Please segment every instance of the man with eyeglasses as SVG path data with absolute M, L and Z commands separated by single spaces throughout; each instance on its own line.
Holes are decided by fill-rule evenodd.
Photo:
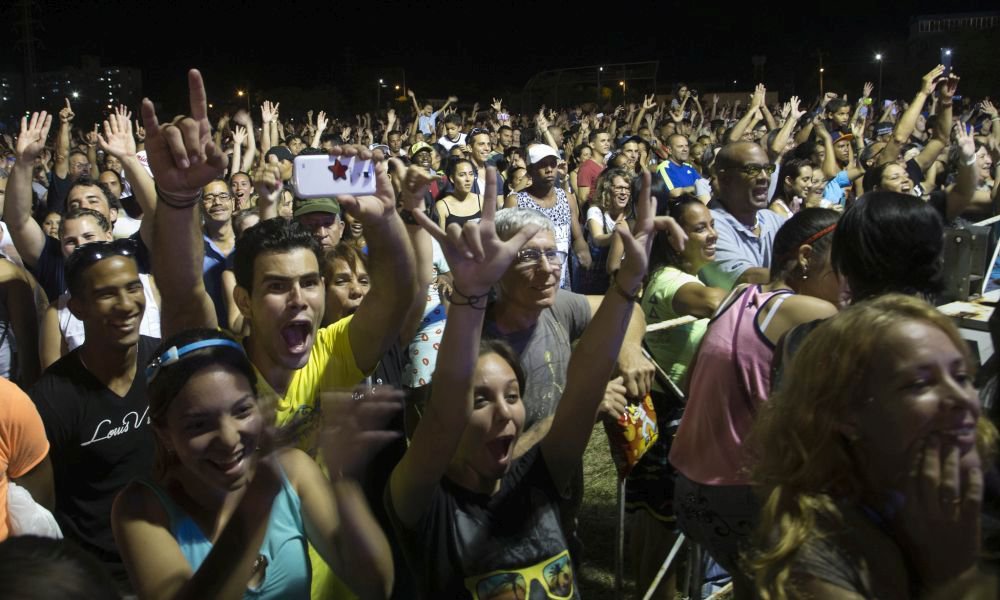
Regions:
M 129 593 L 130 585 L 113 537 L 110 521 L 111 506 L 117 493 L 128 481 L 149 475 L 153 460 L 153 432 L 148 422 L 145 378 L 142 368 L 151 359 L 160 340 L 142 335 L 139 328 L 146 306 L 146 298 L 135 257 L 137 246 L 133 240 L 91 242 L 76 249 L 66 261 L 66 277 L 71 295 L 68 308 L 83 322 L 86 341 L 51 365 L 28 393 L 39 411 L 48 437 L 55 484 L 55 516 L 65 536 L 99 559 L 109 571 L 123 593 Z
M 222 275 L 226 269 L 232 269 L 230 256 L 235 246 L 236 238 L 232 225 L 232 216 L 234 209 L 234 198 L 229 191 L 229 187 L 223 179 L 218 179 L 205 186 L 202 191 L 202 209 L 203 221 L 202 230 L 204 241 L 203 276 L 206 291 L 212 300 L 219 323 L 228 323 L 228 300 L 223 286 Z
M 520 357 L 526 380 L 522 396 L 525 409 L 524 431 L 519 438 L 514 453 L 515 459 L 542 440 L 548 431 L 565 385 L 572 343 L 580 337 L 603 300 L 603 296 L 586 296 L 559 288 L 560 273 L 567 260 L 567 252 L 558 248 L 552 221 L 539 211 L 528 208 L 508 208 L 496 213 L 497 236 L 504 241 L 511 239 L 524 227 L 534 225 L 539 227 L 538 233 L 525 243 L 514 262 L 498 283 L 498 299 L 487 312 L 483 333 L 483 339 L 503 339 L 511 345 Z M 651 386 L 655 367 L 642 355 L 641 344 L 646 327 L 642 311 L 633 312 L 616 366 L 621 378 L 609 384 L 610 394 L 620 396 L 623 389 L 629 398 L 643 398 Z M 578 557 L 581 547 L 577 537 L 575 520 L 582 498 L 582 470 L 574 478 L 569 498 L 561 507 L 562 525 L 574 557 Z M 602 413 L 609 407 L 602 404 Z M 610 289 L 609 294 L 620 293 Z
M 770 177 L 776 168 L 759 144 L 752 142 L 736 142 L 725 145 L 720 151 L 715 163 L 720 193 L 712 210 L 718 239 L 716 247 L 716 260 L 701 271 L 709 286 L 730 289 L 739 283 L 767 283 L 770 278 L 769 268 L 771 264 L 774 237 L 785 219 L 768 209 Z

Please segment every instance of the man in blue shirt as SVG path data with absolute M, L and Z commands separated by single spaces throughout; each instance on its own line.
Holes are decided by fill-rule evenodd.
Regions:
M 662 178 L 672 198 L 678 198 L 683 195 L 698 196 L 700 200 L 707 203 L 709 199 L 707 194 L 698 195 L 695 182 L 703 177 L 688 161 L 690 153 L 688 138 L 680 134 L 672 134 L 667 139 L 667 149 L 669 158 L 657 166 L 657 172 Z
M 770 178 L 775 169 L 762 148 L 754 142 L 736 142 L 724 146 L 716 158 L 720 196 L 717 200 L 717 207 L 712 209 L 717 234 L 716 261 L 701 270 L 702 278 L 711 286 L 729 289 L 740 283 L 768 283 L 774 237 L 784 220 L 781 216 L 767 209 Z

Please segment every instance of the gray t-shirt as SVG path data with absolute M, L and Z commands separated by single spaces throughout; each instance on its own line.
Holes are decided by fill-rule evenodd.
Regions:
M 520 356 L 526 379 L 526 390 L 521 390 L 526 412 L 525 430 L 554 413 L 564 390 L 572 342 L 579 338 L 592 317 L 589 303 L 585 296 L 565 290 L 558 290 L 553 306 L 543 311 L 535 325 L 528 329 L 505 335 L 498 331 L 490 314 L 484 326 L 483 337 L 487 339 L 505 339 Z

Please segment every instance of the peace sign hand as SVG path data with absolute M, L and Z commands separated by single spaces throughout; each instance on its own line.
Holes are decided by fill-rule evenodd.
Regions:
M 168 124 L 160 125 L 152 102 L 146 97 L 142 103 L 142 115 L 147 134 L 145 145 L 149 166 L 160 189 L 168 194 L 194 199 L 205 185 L 222 176 L 226 163 L 226 157 L 212 142 L 211 125 L 208 119 L 206 94 L 203 80 L 199 70 L 191 69 L 188 74 L 189 95 L 191 116 L 178 116 Z
M 469 298 L 485 296 L 511 265 L 522 246 L 538 232 L 539 227 L 535 225 L 524 226 L 508 242 L 501 241 L 497 235 L 495 223 L 496 203 L 496 168 L 488 165 L 486 172 L 486 185 L 481 218 L 478 223 L 470 221 L 461 226 L 453 222 L 444 230 L 421 211 L 412 212 L 414 219 L 440 243 L 454 278 L 456 291 Z

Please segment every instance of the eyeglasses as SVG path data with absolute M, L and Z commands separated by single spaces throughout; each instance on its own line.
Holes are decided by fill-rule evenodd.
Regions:
M 221 203 L 225 202 L 231 199 L 232 196 L 228 193 L 220 193 L 216 194 L 205 194 L 201 197 L 204 204 L 209 205 L 214 204 L 216 200 Z
M 494 572 L 474 578 L 474 600 L 498 600 L 502 598 L 529 598 L 542 597 L 560 599 L 567 599 L 574 596 L 574 576 L 572 564 L 568 551 L 565 550 L 553 558 L 528 567 L 514 570 Z
M 611 189 L 617 194 L 627 194 L 631 192 L 631 188 L 628 186 L 615 186 Z
M 77 247 L 71 255 L 66 259 L 64 270 L 67 280 L 72 280 L 84 269 L 103 259 L 115 256 L 135 257 L 138 251 L 138 244 L 132 238 L 124 238 L 112 241 L 95 241 Z
M 729 168 L 721 169 L 722 171 L 737 170 L 747 177 L 752 178 L 758 177 L 761 173 L 765 173 L 769 176 L 773 174 L 777 169 L 776 165 L 772 163 L 761 165 L 756 165 L 752 164 Z
M 560 266 L 564 264 L 568 256 L 568 252 L 557 250 L 542 250 L 534 248 L 526 248 L 521 250 L 517 254 L 517 263 L 524 265 L 536 265 L 540 263 L 543 256 L 549 265 Z
M 164 351 L 161 355 L 153 359 L 147 367 L 145 372 L 147 383 L 152 382 L 154 378 L 158 375 L 161 369 L 179 362 L 184 356 L 201 349 L 213 347 L 229 347 L 237 350 L 242 354 L 246 355 L 243 347 L 235 341 L 223 338 L 211 338 L 185 345 L 181 347 L 173 346 Z

